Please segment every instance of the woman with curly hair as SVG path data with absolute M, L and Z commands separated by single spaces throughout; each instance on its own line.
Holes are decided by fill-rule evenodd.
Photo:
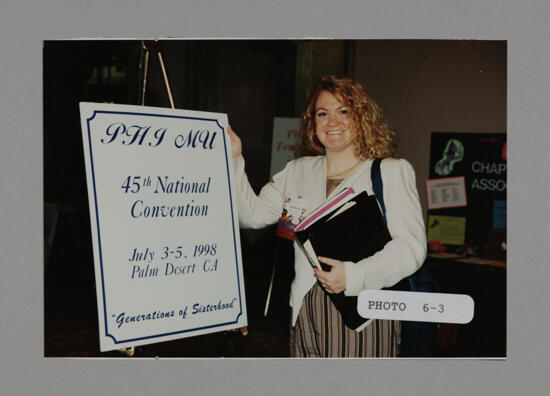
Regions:
M 359 83 L 346 77 L 329 76 L 321 79 L 312 91 L 303 119 L 303 140 L 300 147 L 301 157 L 288 163 L 256 196 L 250 185 L 244 170 L 241 141 L 232 129 L 228 127 L 234 160 L 240 224 L 244 227 L 259 228 L 277 222 L 281 214 L 283 201 L 295 199 L 310 210 L 318 206 L 346 187 L 373 194 L 370 170 L 374 159 L 382 158 L 381 171 L 387 223 L 392 239 L 382 250 L 355 263 L 340 260 L 336 257 L 319 257 L 319 261 L 331 267 L 330 271 L 314 270 L 301 250 L 295 243 L 295 277 L 292 283 L 290 301 L 292 313 L 290 354 L 295 357 L 392 357 L 397 355 L 400 338 L 400 322 L 384 320 L 372 320 L 355 329 L 348 328 L 343 322 L 339 311 L 334 307 L 328 294 L 344 292 L 345 296 L 356 296 L 364 289 L 379 289 L 392 286 L 417 270 L 425 259 L 426 251 L 425 230 L 417 192 L 414 171 L 406 160 L 391 158 L 395 147 L 395 135 L 384 119 L 381 109 L 367 94 Z

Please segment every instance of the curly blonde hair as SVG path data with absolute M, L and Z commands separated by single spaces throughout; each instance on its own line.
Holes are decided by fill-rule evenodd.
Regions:
M 298 149 L 298 155 L 320 155 L 325 154 L 325 149 L 316 136 L 315 125 L 315 105 L 321 92 L 326 91 L 332 94 L 348 108 L 355 134 L 355 155 L 361 160 L 392 157 L 396 144 L 396 138 L 395 134 L 383 117 L 382 109 L 366 93 L 360 83 L 346 77 L 333 75 L 324 77 L 318 82 L 311 92 L 306 110 L 303 115 L 302 124 L 303 135 L 301 143 Z

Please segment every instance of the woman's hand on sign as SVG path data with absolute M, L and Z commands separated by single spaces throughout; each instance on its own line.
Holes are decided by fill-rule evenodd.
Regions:
M 229 124 L 227 129 L 230 139 L 232 154 L 233 160 L 235 163 L 242 152 L 242 144 L 240 139 L 236 133 L 233 130 Z
M 314 269 L 315 275 L 318 280 L 325 289 L 328 292 L 332 294 L 338 294 L 346 289 L 346 280 L 345 265 L 342 261 L 330 258 L 322 257 L 317 257 L 321 263 L 329 265 L 331 267 L 330 271 L 325 271 L 318 269 Z

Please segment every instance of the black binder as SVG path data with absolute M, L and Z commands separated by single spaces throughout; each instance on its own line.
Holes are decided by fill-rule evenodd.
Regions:
M 314 267 L 314 260 L 308 255 L 303 246 L 309 240 L 317 256 L 322 256 L 345 261 L 357 262 L 378 252 L 392 239 L 388 230 L 375 196 L 369 196 L 364 190 L 348 202 L 355 202 L 352 206 L 338 214 L 333 216 L 341 207 L 335 208 L 307 228 L 296 233 L 296 240 L 302 248 Z M 346 296 L 342 292 L 338 294 L 329 294 L 331 300 L 342 316 L 343 321 L 349 328 L 356 329 L 368 320 L 360 316 L 357 311 L 357 296 Z M 406 279 L 390 289 L 408 290 Z M 321 263 L 322 270 L 330 271 L 330 266 Z

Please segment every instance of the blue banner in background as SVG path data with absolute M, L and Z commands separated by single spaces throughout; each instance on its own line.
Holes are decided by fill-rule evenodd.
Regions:
M 506 200 L 495 200 L 493 208 L 493 230 L 500 229 L 506 229 Z

